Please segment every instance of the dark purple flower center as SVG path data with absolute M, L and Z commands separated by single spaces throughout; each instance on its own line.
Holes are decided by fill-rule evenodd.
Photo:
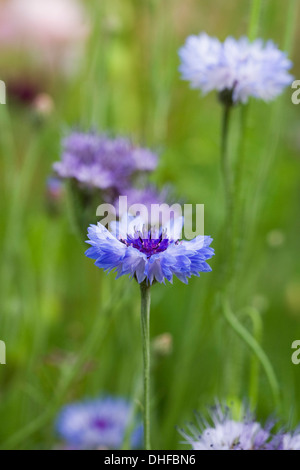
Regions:
M 129 236 L 126 240 L 121 240 L 127 247 L 131 246 L 137 249 L 144 254 L 149 258 L 153 255 L 164 251 L 167 249 L 171 242 L 168 238 L 162 238 L 162 235 L 158 238 L 143 238 L 139 237 L 137 238 L 133 238 Z
M 105 419 L 97 418 L 99 419 L 95 419 L 92 424 L 92 427 L 97 429 L 98 430 L 103 431 L 109 428 L 110 427 L 110 423 Z

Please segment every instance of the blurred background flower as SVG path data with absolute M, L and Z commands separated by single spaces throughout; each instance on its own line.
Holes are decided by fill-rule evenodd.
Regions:
M 123 137 L 112 137 L 94 132 L 87 132 L 73 131 L 63 140 L 61 160 L 53 164 L 53 170 L 56 176 L 68 183 L 73 219 L 79 230 L 86 232 L 87 225 L 96 220 L 96 212 L 98 206 L 105 203 L 114 205 L 116 214 L 121 216 L 122 210 L 118 198 L 122 196 L 127 196 L 127 206 L 136 203 L 144 203 L 148 206 L 159 201 L 160 197 L 158 191 L 149 187 L 149 176 L 158 166 L 158 155 L 148 149 L 135 145 L 130 139 Z M 142 189 L 137 188 L 137 183 Z
M 244 414 L 238 419 L 234 419 L 230 408 L 223 408 L 218 404 L 215 409 L 211 410 L 210 422 L 203 420 L 198 414 L 196 415 L 198 424 L 194 425 L 190 424 L 187 431 L 181 431 L 182 435 L 186 438 L 186 444 L 191 445 L 193 450 L 276 450 L 277 446 L 273 445 L 274 439 L 274 435 L 270 432 L 274 424 L 270 422 L 264 427 L 256 421 L 249 411 L 244 411 Z
M 98 399 L 66 405 L 62 410 L 57 420 L 56 427 L 58 433 L 63 440 L 67 449 L 88 450 L 96 450 L 121 449 L 126 439 L 126 433 L 129 432 L 129 438 L 130 448 L 136 448 L 140 446 L 142 441 L 142 430 L 140 425 L 133 426 L 134 417 L 132 405 L 124 399 L 106 396 Z
M 276 433 L 275 428 L 275 424 L 278 426 L 274 418 L 268 420 L 264 426 L 257 421 L 253 413 L 242 406 L 238 414 L 236 410 L 219 404 L 210 410 L 210 416 L 208 420 L 196 412 L 196 418 L 197 424 L 187 424 L 187 430 L 180 430 L 181 435 L 186 439 L 185 444 L 191 445 L 193 450 L 300 450 L 300 438 L 299 429 L 294 431 L 286 431 L 282 426 Z
M 0 7 L 0 50 L 5 53 L 16 53 L 24 62 L 25 56 L 38 66 L 49 67 L 52 71 L 68 73 L 73 70 L 82 49 L 83 40 L 87 37 L 89 26 L 83 3 L 78 0 L 1 0 Z
M 180 69 L 183 79 L 190 81 L 192 88 L 200 89 L 205 94 L 213 90 L 219 91 L 222 100 L 227 93 L 227 99 L 237 102 L 246 103 L 251 96 L 265 101 L 269 101 L 277 97 L 293 81 L 293 77 L 287 72 L 294 64 L 287 58 L 287 54 L 279 50 L 277 46 L 271 41 L 264 43 L 261 38 L 251 42 L 246 36 L 237 40 L 232 37 L 227 37 L 223 44 L 216 38 L 208 36 L 205 32 L 196 36 L 188 37 L 185 44 L 179 51 L 181 62 Z
M 55 101 L 59 95 L 63 96 L 66 84 L 79 73 L 85 57 L 84 53 L 90 36 L 91 24 L 86 3 L 80 0 L 0 0 L 0 55 L 1 79 L 6 82 L 7 98 L 10 103 L 20 105 L 24 108 L 28 108 L 38 115 L 38 119 L 47 115 L 53 110 Z
M 97 188 L 110 194 L 112 198 L 117 195 L 121 195 L 128 190 L 132 189 L 133 177 L 137 177 L 141 173 L 154 171 L 158 163 L 158 158 L 156 154 L 147 149 L 136 146 L 129 139 L 121 137 L 114 138 L 110 138 L 105 135 L 94 133 L 74 132 L 64 139 L 62 156 L 60 162 L 54 163 L 53 168 L 58 176 L 64 179 L 74 179 L 81 187 L 89 189 Z

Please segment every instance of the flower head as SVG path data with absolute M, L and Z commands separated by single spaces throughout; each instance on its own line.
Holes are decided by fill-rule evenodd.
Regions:
M 185 443 L 191 445 L 193 450 L 260 450 L 262 449 L 275 450 L 278 444 L 273 441 L 270 431 L 273 426 L 272 421 L 264 427 L 254 420 L 253 416 L 249 412 L 240 420 L 234 420 L 231 412 L 227 407 L 224 411 L 219 404 L 214 409 L 211 414 L 211 419 L 212 423 L 209 423 L 197 416 L 198 420 L 198 427 L 194 425 L 190 425 L 188 429 L 189 432 L 181 431 L 181 433 L 186 439 Z
M 205 94 L 214 90 L 224 94 L 234 103 L 240 102 L 246 103 L 250 96 L 266 101 L 270 101 L 280 94 L 286 86 L 290 85 L 293 78 L 287 71 L 292 67 L 292 63 L 282 51 L 271 41 L 264 42 L 260 39 L 251 42 L 245 36 L 237 40 L 229 36 L 222 44 L 217 38 L 210 37 L 205 32 L 199 35 L 188 37 L 185 44 L 178 52 L 181 60 L 180 71 L 183 79 L 190 82 L 192 88 L 200 89 Z
M 62 178 L 70 179 L 74 179 L 85 188 L 97 188 L 103 190 L 115 191 L 116 196 L 125 191 L 130 187 L 133 176 L 139 173 L 152 171 L 157 167 L 158 156 L 147 149 L 137 147 L 128 139 L 120 137 L 113 139 L 106 136 L 94 133 L 72 132 L 63 142 L 63 154 L 60 162 L 56 162 L 53 167 L 57 175 Z
M 69 448 L 84 449 L 120 449 L 123 443 L 125 436 L 127 430 L 131 424 L 132 407 L 127 401 L 121 398 L 104 397 L 99 399 L 67 405 L 62 410 L 58 418 L 56 425 L 57 431 Z M 133 432 L 131 438 L 132 447 L 139 447 L 142 436 L 141 428 L 139 425 Z
M 172 283 L 174 275 L 186 284 L 192 275 L 199 276 L 200 272 L 212 271 L 206 261 L 214 255 L 214 250 L 209 246 L 213 240 L 207 236 L 198 236 L 190 241 L 179 240 L 182 229 L 183 221 L 182 217 L 170 220 L 164 227 L 158 228 L 149 226 L 141 216 L 135 217 L 125 214 L 119 222 L 111 223 L 112 233 L 99 223 L 95 225 L 91 225 L 88 230 L 89 243 L 91 247 L 86 251 L 86 256 L 96 260 L 95 265 L 107 271 L 117 271 L 117 278 L 127 274 L 136 279 L 138 283 L 145 282 L 150 285 L 154 282 L 165 283 L 165 279 Z

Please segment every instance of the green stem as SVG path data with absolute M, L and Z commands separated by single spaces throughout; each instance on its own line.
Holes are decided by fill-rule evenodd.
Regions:
M 282 131 L 283 101 L 285 100 L 284 95 L 282 95 L 273 106 L 273 113 L 270 120 L 270 124 L 266 141 L 270 142 L 263 152 L 261 159 L 262 164 L 260 170 L 258 170 L 258 180 L 254 196 L 252 199 L 250 208 L 251 212 L 248 212 L 248 225 L 247 227 L 248 237 L 251 241 L 255 236 L 255 232 L 257 224 L 258 218 L 261 214 L 262 206 L 265 200 L 264 196 L 268 187 L 266 187 L 266 182 L 271 168 L 275 158 Z M 286 29 L 283 43 L 284 45 L 283 49 L 290 54 L 292 51 L 295 44 L 295 39 L 299 6 L 297 0 L 290 0 L 289 2 L 286 20 Z
M 225 194 L 226 212 L 227 210 L 226 216 L 230 219 L 232 215 L 232 179 L 231 174 L 230 163 L 228 157 L 228 134 L 229 130 L 230 116 L 231 106 L 224 104 L 222 122 L 221 150 L 221 166 L 222 170 L 223 180 Z
M 144 389 L 144 404 L 143 411 L 144 433 L 144 444 L 146 450 L 151 450 L 150 439 L 150 286 L 145 283 L 140 284 L 141 292 L 141 325 L 142 335 L 143 357 L 143 367 Z
M 258 398 L 259 384 L 259 372 L 260 362 L 256 354 L 253 354 L 251 362 L 250 370 L 249 391 L 249 395 L 251 402 L 250 404 L 255 407 Z M 252 322 L 252 326 L 253 336 L 259 345 L 261 343 L 262 337 L 263 327 L 263 323 L 259 312 L 255 308 L 251 307 L 244 312 L 250 317 Z
M 249 108 L 249 104 L 245 105 L 242 105 L 240 111 L 240 133 L 234 185 L 234 197 L 236 209 L 233 237 L 234 249 L 233 257 L 235 269 L 238 269 L 237 265 L 236 253 L 242 250 L 243 236 L 243 227 L 245 227 L 245 222 L 243 218 L 245 199 L 245 182 L 243 182 L 245 166 L 245 137 L 247 126 L 247 121 Z M 256 38 L 258 33 L 262 7 L 262 0 L 252 0 L 248 32 L 248 36 L 251 42 Z
M 259 22 L 262 4 L 262 0 L 252 0 L 251 16 L 250 21 L 248 33 L 249 38 L 251 41 L 255 39 L 258 33 L 259 27 Z
M 240 264 L 240 258 L 237 256 L 243 248 L 244 236 L 246 223 L 244 214 L 246 181 L 244 180 L 245 172 L 245 145 L 247 124 L 248 106 L 241 106 L 240 111 L 240 124 L 239 137 L 237 161 L 235 171 L 234 190 L 235 212 L 233 216 L 234 217 L 233 226 L 233 262 L 235 271 L 235 275 L 238 272 Z
M 240 111 L 240 128 L 239 135 L 238 152 L 238 156 L 236 165 L 235 180 L 235 198 L 238 198 L 240 203 L 243 203 L 243 199 L 244 191 L 242 194 L 241 192 L 243 176 L 244 176 L 245 158 L 245 137 L 247 125 L 248 106 L 241 106 Z
M 229 302 L 223 299 L 223 312 L 226 319 L 233 329 L 248 346 L 249 346 L 260 362 L 267 376 L 272 393 L 275 406 L 279 409 L 280 401 L 280 394 L 278 382 L 272 366 L 266 354 L 260 345 L 252 335 L 248 331 L 239 321 L 232 311 L 230 307 Z
M 231 110 L 232 105 L 224 103 L 223 106 L 222 127 L 221 134 L 221 167 L 224 191 L 225 205 L 225 216 L 224 239 L 224 249 L 226 250 L 223 255 L 224 259 L 226 260 L 233 247 L 232 242 L 233 220 L 233 184 L 232 171 L 230 161 L 228 154 L 228 140 Z M 229 262 L 225 261 L 226 271 L 225 276 L 227 280 L 225 283 L 225 291 L 229 285 L 231 280 L 232 267 L 231 256 Z

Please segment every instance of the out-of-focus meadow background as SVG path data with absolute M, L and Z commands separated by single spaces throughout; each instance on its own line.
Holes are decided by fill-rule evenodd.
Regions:
M 64 57 L 38 57 L 40 48 L 30 58 L 23 50 L 11 52 L 2 41 L 0 45 L 0 78 L 10 86 L 6 105 L 0 105 L 0 189 L 1 193 L 0 338 L 7 346 L 7 365 L 0 365 L 0 442 L 2 448 L 35 449 L 53 448 L 59 442 L 54 430 L 55 417 L 63 404 L 104 393 L 127 397 L 137 403 L 141 400 L 141 378 L 142 364 L 138 285 L 124 277 L 117 281 L 101 272 L 84 256 L 85 246 L 73 233 L 68 212 L 68 202 L 64 195 L 52 194 L 47 185 L 53 162 L 59 159 L 61 138 L 69 127 L 78 126 L 132 136 L 134 140 L 160 152 L 160 165 L 151 179 L 159 185 L 172 183 L 180 200 L 205 205 L 205 234 L 213 236 L 216 255 L 211 262 L 212 272 L 190 280 L 188 287 L 175 280 L 173 286 L 156 285 L 152 290 L 151 336 L 153 340 L 152 363 L 152 441 L 155 449 L 180 449 L 181 437 L 175 427 L 193 419 L 193 410 L 202 411 L 217 399 L 240 404 L 245 398 L 255 408 L 261 421 L 273 413 L 284 423 L 294 426 L 300 423 L 300 367 L 291 362 L 291 343 L 300 337 L 300 274 L 299 251 L 300 205 L 300 108 L 291 103 L 291 88 L 272 104 L 251 101 L 248 109 L 245 182 L 247 204 L 242 221 L 245 252 L 235 284 L 235 314 L 264 350 L 269 362 L 262 364 L 228 322 L 218 307 L 216 296 L 219 269 L 218 252 L 221 248 L 224 205 L 219 162 L 219 143 L 221 111 L 214 92 L 204 98 L 180 79 L 178 49 L 189 35 L 204 31 L 223 40 L 228 34 L 238 38 L 249 31 L 252 2 L 247 0 L 185 0 L 91 0 L 82 2 L 90 25 L 82 50 L 68 64 Z M 298 1 L 264 0 L 257 35 L 275 41 L 294 61 L 293 76 L 300 78 L 300 66 L 297 48 L 300 40 Z M 240 111 L 238 107 L 234 110 L 230 141 L 233 155 L 238 138 Z M 167 348 L 159 347 L 157 337 L 163 334 Z M 55 52 L 62 51 L 60 43 Z

